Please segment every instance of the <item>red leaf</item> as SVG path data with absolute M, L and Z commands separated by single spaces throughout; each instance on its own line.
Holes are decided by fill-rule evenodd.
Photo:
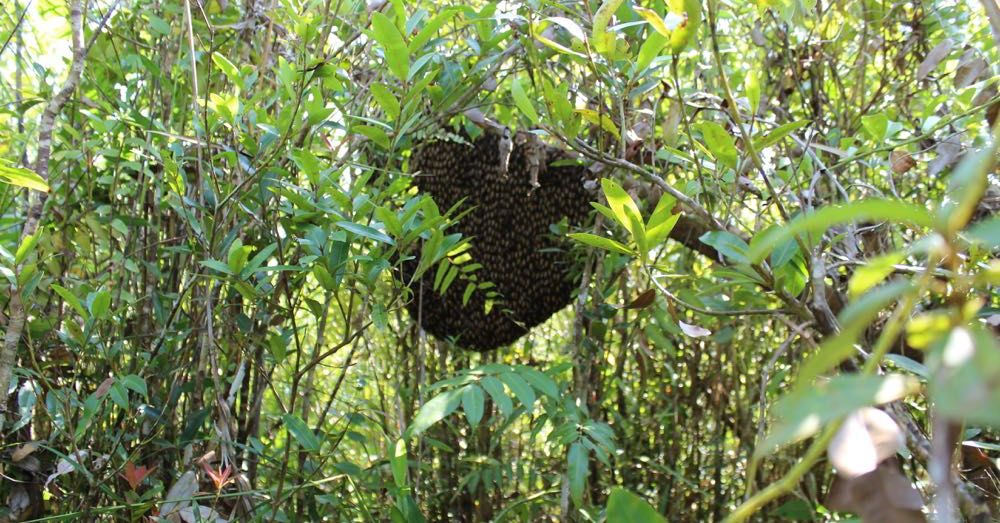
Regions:
M 212 480 L 217 490 L 221 490 L 226 485 L 234 479 L 231 477 L 232 471 L 231 467 L 227 466 L 223 467 L 217 471 L 210 467 L 207 462 L 202 461 L 203 468 L 206 473 Z
M 142 483 L 144 479 L 156 469 L 156 467 L 150 468 L 143 466 L 136 466 L 131 462 L 127 462 L 121 475 L 129 485 L 132 490 L 135 490 Z

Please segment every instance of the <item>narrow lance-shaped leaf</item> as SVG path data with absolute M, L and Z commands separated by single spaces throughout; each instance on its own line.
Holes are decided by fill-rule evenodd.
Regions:
M 0 162 L 0 181 L 13 185 L 43 192 L 49 192 L 49 187 L 46 181 L 40 176 L 33 171 L 27 169 L 6 165 Z
M 753 239 L 747 254 L 751 262 L 758 263 L 775 247 L 801 234 L 822 232 L 837 224 L 867 220 L 884 220 L 910 224 L 922 227 L 929 227 L 933 225 L 933 218 L 926 208 L 896 200 L 869 199 L 836 206 L 825 207 L 813 213 L 801 215 L 781 227 L 775 228 Z
M 567 473 L 569 484 L 570 495 L 575 505 L 582 506 L 583 502 L 583 494 L 589 469 L 586 449 L 581 442 L 574 442 L 570 446 L 567 456 Z
M 473 383 L 463 388 L 462 399 L 462 407 L 469 424 L 474 427 L 478 425 L 482 419 L 484 413 L 485 395 L 482 389 Z
M 408 80 L 409 66 L 409 51 L 399 30 L 393 22 L 381 12 L 375 12 L 372 16 L 372 28 L 373 36 L 383 47 L 385 59 L 392 73 L 402 81 Z

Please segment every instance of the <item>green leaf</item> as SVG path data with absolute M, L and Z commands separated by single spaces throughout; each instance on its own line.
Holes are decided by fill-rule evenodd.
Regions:
M 24 260 L 34 251 L 34 248 L 43 231 L 39 230 L 34 233 L 26 236 L 25 236 L 17 248 L 14 261 L 15 265 L 21 265 Z
M 937 413 L 956 421 L 1000 427 L 1000 384 L 1000 347 L 994 334 L 976 325 L 953 328 L 949 335 L 932 350 L 933 360 L 940 362 L 940 366 L 933 374 L 930 383 L 930 396 Z
M 938 211 L 938 226 L 948 234 L 953 234 L 966 226 L 973 215 L 988 185 L 988 174 L 994 165 L 996 152 L 991 148 L 985 148 L 972 154 L 967 155 L 955 169 L 949 178 L 948 183 L 947 195 Z
M 283 416 L 283 421 L 289 433 L 303 449 L 309 452 L 317 452 L 320 448 L 321 442 L 309 427 L 305 423 L 303 420 L 294 414 L 289 413 Z
M 114 403 L 119 407 L 123 409 L 129 409 L 129 403 L 126 388 L 119 383 L 115 382 L 109 390 L 109 396 Z
M 606 522 L 613 523 L 643 522 L 648 523 L 666 523 L 665 519 L 655 509 L 639 496 L 621 487 L 613 488 L 609 497 L 606 512 Z
M 650 31 L 640 48 L 638 56 L 636 60 L 637 69 L 640 71 L 647 69 L 651 64 L 653 60 L 659 56 L 662 50 L 670 39 L 654 31 Z
M 473 383 L 463 388 L 462 399 L 462 407 L 470 426 L 475 427 L 480 423 L 484 414 L 485 395 L 482 389 Z
M 556 383 L 545 373 L 531 367 L 523 366 L 518 366 L 517 371 L 523 379 L 529 383 L 537 390 L 547 396 L 554 399 L 559 398 L 559 389 Z
M 227 264 L 232 274 L 239 274 L 245 266 L 249 255 L 250 247 L 244 247 L 240 239 L 236 237 L 230 245 L 227 256 Z
M 668 6 L 671 13 L 682 13 L 686 18 L 682 25 L 673 30 L 670 37 L 670 42 L 671 48 L 674 54 L 680 53 L 683 50 L 694 40 L 701 25 L 701 0 L 668 0 Z
M 462 301 L 462 305 L 465 306 L 467 305 L 469 300 L 472 296 L 477 287 L 475 283 L 469 282 L 464 291 Z
M 744 82 L 744 87 L 747 99 L 751 108 L 751 114 L 758 114 L 761 97 L 761 89 L 759 76 L 755 70 L 747 72 Z
M 394 240 L 387 235 L 369 226 L 347 221 L 339 221 L 335 224 L 357 235 L 361 236 L 390 245 L 394 245 Z
M 515 103 L 520 111 L 534 124 L 537 124 L 539 118 L 537 113 L 526 93 L 522 84 L 522 78 L 519 77 L 514 80 L 511 85 L 511 93 Z
M 149 396 L 145 380 L 139 376 L 134 374 L 130 374 L 120 378 L 121 383 L 127 388 L 145 397 Z
M 969 229 L 967 234 L 972 241 L 983 244 L 987 249 L 992 250 L 1000 246 L 1000 215 L 978 223 Z
M 742 264 L 750 263 L 746 253 L 749 247 L 744 240 L 734 234 L 727 231 L 712 231 L 702 235 L 699 239 L 701 242 L 714 248 L 729 260 L 735 263 Z
M 367 137 L 382 148 L 387 150 L 391 148 L 391 141 L 386 131 L 378 127 L 370 125 L 360 125 L 350 128 L 355 132 Z
M 277 243 L 272 243 L 259 251 L 246 265 L 243 272 L 247 277 L 251 272 L 255 271 L 265 263 L 269 257 L 277 248 Z
M 480 384 L 486 391 L 497 405 L 504 416 L 510 416 L 513 411 L 513 404 L 510 398 L 506 393 L 502 382 L 493 376 L 485 376 L 480 380 Z
M 390 120 L 395 120 L 399 118 L 401 111 L 400 103 L 388 87 L 380 83 L 373 83 L 370 87 L 371 93 Z
M 796 130 L 809 125 L 811 122 L 807 120 L 803 120 L 782 125 L 776 128 L 767 134 L 762 138 L 758 140 L 754 140 L 756 149 L 760 150 L 772 146 L 778 143 L 784 138 Z
M 633 232 L 630 215 L 637 218 L 641 216 L 639 209 L 636 203 L 628 193 L 616 182 L 609 178 L 602 178 L 601 183 L 602 189 L 609 206 L 614 214 L 618 224 L 625 228 L 630 232 Z
M 583 506 L 583 495 L 587 476 L 589 472 L 588 456 L 585 446 L 580 442 L 574 442 L 570 446 L 567 456 L 567 474 L 569 481 L 570 496 L 576 506 Z
M 633 6 L 633 10 L 643 18 L 656 32 L 665 37 L 670 37 L 671 31 L 666 25 L 663 18 L 654 10 L 637 6 Z
M 738 153 L 733 136 L 720 125 L 714 122 L 707 121 L 698 123 L 694 127 L 701 132 L 705 144 L 714 157 L 727 167 L 735 169 L 738 158 Z
M 592 33 L 591 40 L 595 49 L 600 53 L 605 54 L 609 54 L 614 51 L 615 43 L 615 35 L 606 31 L 614 13 L 624 0 L 604 0 L 594 15 L 592 21 Z
M 647 227 L 646 232 L 646 239 L 650 248 L 660 244 L 667 238 L 675 226 L 681 215 L 679 214 L 671 214 L 663 221 Z
M 111 300 L 111 293 L 105 290 L 100 290 L 93 294 L 89 307 L 93 317 L 99 319 L 103 319 L 107 317 L 109 311 Z
M 804 362 L 797 376 L 797 387 L 810 387 L 814 379 L 821 374 L 834 368 L 842 362 L 858 352 L 855 345 L 863 332 L 879 313 L 891 304 L 900 300 L 902 296 L 913 290 L 913 286 L 909 281 L 901 280 L 884 285 L 851 302 L 837 317 L 843 329 L 834 336 L 825 340 L 813 355 Z
M 888 129 L 889 121 L 887 115 L 881 112 L 875 114 L 862 116 L 861 119 L 862 126 L 867 134 L 875 141 L 880 142 L 884 139 Z
M 439 394 L 431 399 L 421 406 L 407 430 L 407 435 L 410 437 L 419 436 L 431 426 L 440 421 L 456 410 L 461 400 L 463 391 L 462 389 L 453 389 Z
M 211 56 L 213 61 L 232 83 L 238 87 L 240 86 L 241 80 L 239 69 L 223 55 L 217 52 L 211 54 Z
M 501 372 L 498 377 L 511 390 L 514 395 L 522 404 L 527 410 L 531 410 L 536 399 L 534 391 L 528 382 L 518 374 L 511 372 Z
M 82 303 L 71 291 L 57 284 L 53 283 L 49 286 L 54 291 L 83 318 L 87 318 L 89 315 Z
M 840 418 L 860 408 L 882 404 L 900 399 L 919 390 L 921 383 L 915 378 L 898 374 L 875 376 L 852 374 L 838 376 L 810 387 L 797 388 L 791 393 L 780 399 L 774 406 L 774 414 L 777 421 L 757 450 L 758 455 L 770 454 L 780 447 L 802 440 L 814 434 L 827 423 Z
M 424 46 L 434 35 L 440 28 L 460 11 L 456 8 L 449 8 L 440 12 L 429 20 L 424 26 L 411 40 L 408 47 L 410 54 L 414 54 Z
M 885 360 L 890 362 L 900 369 L 905 370 L 926 379 L 930 375 L 930 371 L 925 365 L 903 355 L 890 353 L 885 356 Z
M 395 485 L 400 488 L 406 487 L 407 481 L 407 448 L 405 439 L 398 439 L 394 445 L 393 452 L 390 458 L 390 465 Z
M 372 16 L 371 24 L 373 36 L 383 47 L 385 59 L 392 73 L 399 79 L 404 82 L 408 79 L 409 67 L 409 51 L 399 30 L 392 21 L 381 12 L 375 12 Z
M 0 180 L 9 184 L 34 190 L 47 193 L 49 190 L 49 186 L 45 180 L 33 171 L 26 169 L 9 165 L 5 161 L 0 164 Z
M 567 236 L 582 243 L 595 247 L 631 256 L 635 256 L 635 253 L 617 241 L 588 233 L 571 233 Z
M 555 23 L 565 29 L 571 36 L 573 38 L 581 43 L 586 42 L 587 38 L 583 28 L 576 22 L 568 18 L 555 16 L 556 17 L 547 17 L 543 21 Z
M 892 252 L 869 260 L 865 265 L 856 269 L 848 282 L 849 297 L 853 299 L 858 297 L 872 288 L 879 284 L 894 271 L 894 266 L 903 260 L 904 254 L 900 252 Z
M 771 253 L 770 260 L 771 266 L 773 270 L 779 269 L 791 261 L 799 251 L 798 243 L 793 238 L 777 246 L 777 248 Z
M 217 260 L 213 260 L 203 260 L 198 263 L 206 267 L 228 275 L 232 275 L 234 274 L 227 264 Z
M 620 132 L 619 129 L 612 118 L 607 114 L 590 109 L 578 108 L 574 111 L 584 118 L 583 119 L 596 126 L 600 126 L 603 130 L 614 136 L 619 136 Z
M 925 207 L 896 200 L 868 199 L 835 206 L 824 207 L 810 214 L 800 215 L 783 226 L 770 229 L 752 240 L 747 256 L 753 263 L 759 263 L 774 247 L 794 238 L 798 235 L 820 233 L 835 225 L 850 222 L 884 220 L 910 224 L 921 227 L 931 227 L 934 219 Z

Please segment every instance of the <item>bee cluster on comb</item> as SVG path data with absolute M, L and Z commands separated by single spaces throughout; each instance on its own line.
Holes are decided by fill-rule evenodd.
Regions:
M 565 152 L 533 140 L 514 144 L 508 158 L 501 158 L 503 136 L 487 132 L 470 143 L 442 140 L 426 142 L 415 150 L 410 161 L 415 184 L 420 191 L 430 195 L 441 209 L 449 209 L 464 198 L 463 209 L 471 209 L 453 229 L 472 239 L 471 259 L 482 266 L 476 272 L 477 279 L 494 283 L 499 302 L 486 312 L 487 293 L 477 289 L 464 305 L 465 286 L 456 282 L 442 294 L 434 289 L 434 271 L 426 271 L 421 282 L 412 284 L 414 297 L 407 305 L 411 317 L 418 319 L 422 328 L 439 339 L 454 339 L 458 346 L 478 351 L 488 351 L 511 343 L 570 303 L 577 283 L 573 277 L 573 261 L 564 244 L 550 233 L 550 225 L 566 218 L 571 225 L 581 225 L 589 215 L 592 196 L 584 186 L 588 170 L 580 164 L 552 165 L 569 157 Z M 402 267 L 405 280 L 410 282 L 418 261 L 411 260 Z

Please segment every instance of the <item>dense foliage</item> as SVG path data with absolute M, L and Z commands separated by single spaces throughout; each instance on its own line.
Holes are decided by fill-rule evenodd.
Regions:
M 996 175 L 1000 12 L 995 0 L 918 2 L 823 0 L 472 1 L 246 0 L 4 0 L 0 18 L 0 320 L 0 521 L 741 521 L 745 520 L 990 521 L 999 497 L 1000 329 L 1000 190 Z M 481 354 L 424 333 L 406 305 L 456 287 L 467 306 L 503 307 L 468 252 L 483 239 L 453 232 L 473 208 L 443 205 L 415 188 L 410 156 L 423 144 L 509 131 L 518 147 L 547 146 L 569 152 L 561 161 L 587 170 L 594 209 L 585 224 L 545 224 L 556 246 L 574 260 L 574 303 L 511 345 Z

